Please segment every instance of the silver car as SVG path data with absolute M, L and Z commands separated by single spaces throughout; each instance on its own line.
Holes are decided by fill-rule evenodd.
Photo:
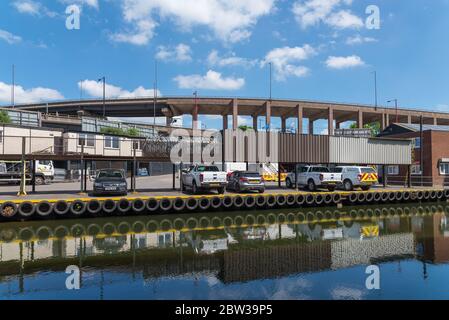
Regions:
M 239 171 L 235 171 L 228 177 L 228 182 L 227 189 L 232 190 L 236 192 L 253 191 L 257 191 L 262 194 L 265 190 L 265 183 L 263 177 L 257 172 Z

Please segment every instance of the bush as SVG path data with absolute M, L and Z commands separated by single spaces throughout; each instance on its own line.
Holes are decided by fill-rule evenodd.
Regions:
M 138 137 L 140 134 L 138 129 L 134 128 L 129 128 L 125 130 L 121 129 L 123 128 L 108 127 L 104 127 L 99 131 L 103 134 L 117 135 L 121 136 L 125 136 Z
M 12 122 L 10 117 L 7 111 L 3 110 L 1 111 L 0 112 L 0 123 L 5 124 L 10 124 Z

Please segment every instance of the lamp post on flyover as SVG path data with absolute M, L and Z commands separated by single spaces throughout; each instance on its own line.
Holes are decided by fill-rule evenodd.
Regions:
M 15 106 L 15 66 L 13 63 L 12 68 L 12 79 L 11 96 L 11 105 L 13 109 Z
M 269 75 L 270 79 L 269 88 L 269 97 L 271 103 L 272 100 L 272 62 L 269 62 Z
M 396 118 L 396 123 L 398 123 L 398 100 L 396 99 L 391 99 L 393 100 L 388 100 L 387 103 L 395 102 Z
M 105 118 L 106 111 L 105 108 L 105 77 L 103 76 L 102 78 L 98 79 L 98 82 L 102 81 L 103 85 L 103 111 L 102 109 L 103 113 L 103 118 Z
M 378 102 L 377 87 L 377 71 L 373 71 L 372 73 L 374 74 L 374 87 L 375 103 L 375 111 L 377 111 Z

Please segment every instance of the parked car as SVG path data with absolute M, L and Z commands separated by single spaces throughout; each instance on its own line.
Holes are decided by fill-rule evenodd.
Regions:
M 217 190 L 219 194 L 223 194 L 225 190 L 227 183 L 227 176 L 226 172 L 220 171 L 217 166 L 195 165 L 186 170 L 182 170 L 181 183 L 181 187 L 184 192 L 186 188 L 190 188 L 195 195 L 200 190 L 208 191 L 211 190 Z
M 319 188 L 325 188 L 330 191 L 334 191 L 336 189 L 337 185 L 341 183 L 341 173 L 330 172 L 329 168 L 322 166 L 298 166 L 298 185 L 306 188 L 310 191 L 314 191 Z M 295 176 L 295 172 L 287 174 L 286 181 L 286 186 L 291 189 L 295 184 L 296 179 Z
M 94 195 L 127 195 L 127 191 L 128 189 L 125 174 L 123 170 L 113 169 L 99 169 L 97 173 L 94 183 L 93 192 Z
M 22 174 L 22 165 L 20 161 L 4 161 L 0 160 L 0 182 L 11 183 L 20 183 Z M 53 161 L 49 160 L 36 160 L 35 175 L 35 185 L 42 185 L 47 184 L 54 180 L 55 171 Z M 32 176 L 30 170 L 30 163 L 27 163 L 26 168 L 26 182 L 31 184 Z
M 334 169 L 333 172 L 341 173 L 342 177 L 341 184 L 338 186 L 347 191 L 352 191 L 354 188 L 359 187 L 365 191 L 369 190 L 372 186 L 378 183 L 378 175 L 375 169 L 371 167 L 359 166 L 339 166 Z
M 258 172 L 240 171 L 234 171 L 229 178 L 227 188 L 236 192 L 253 191 L 257 191 L 262 194 L 265 190 L 265 183 L 263 178 Z

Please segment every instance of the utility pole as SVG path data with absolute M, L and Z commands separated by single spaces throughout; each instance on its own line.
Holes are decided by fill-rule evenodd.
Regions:
M 271 102 L 272 100 L 272 62 L 269 62 L 269 98 Z
M 371 72 L 374 74 L 374 87 L 375 103 L 375 111 L 377 111 L 378 103 L 377 85 L 377 72 L 375 71 Z
M 103 118 L 106 118 L 106 110 L 105 101 L 106 85 L 106 81 L 104 75 L 102 78 L 98 79 L 98 82 L 102 81 L 103 85 L 103 108 L 102 112 L 103 114 Z
M 398 99 L 391 99 L 393 100 L 388 100 L 387 103 L 395 102 L 396 118 L 396 120 L 395 120 L 397 124 L 399 122 L 398 113 Z
M 15 108 L 15 66 L 13 63 L 12 68 L 12 79 L 11 96 L 11 104 L 12 108 Z

